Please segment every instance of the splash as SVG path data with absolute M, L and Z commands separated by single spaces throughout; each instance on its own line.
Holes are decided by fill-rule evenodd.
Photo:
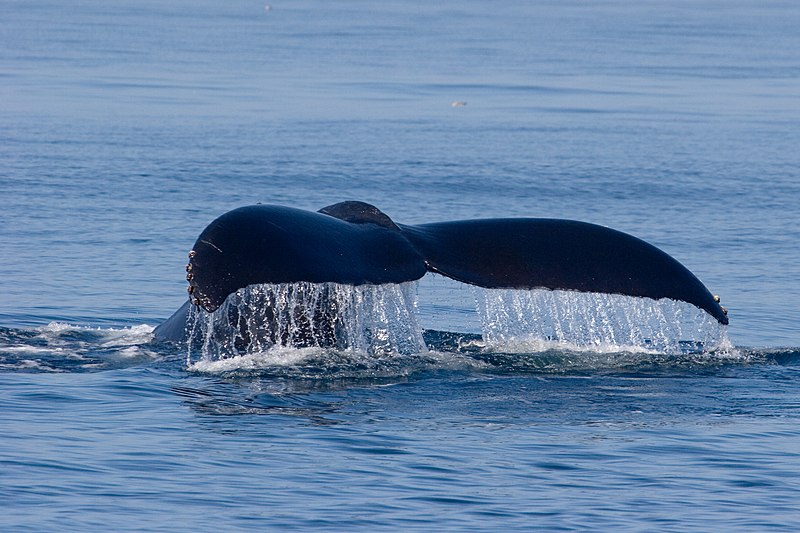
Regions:
M 356 352 L 370 355 L 403 354 L 419 353 L 426 350 L 421 329 L 417 323 L 416 282 L 393 284 L 353 286 L 334 283 L 298 283 L 251 285 L 230 295 L 219 309 L 210 314 L 194 308 L 190 311 L 188 328 L 190 349 L 187 362 L 191 365 L 193 348 L 202 359 L 222 359 L 267 351 L 274 347 L 317 348 Z
M 727 329 L 705 312 L 688 303 L 668 299 L 656 300 L 618 295 L 569 291 L 498 289 L 476 289 L 476 302 L 482 325 L 483 339 L 487 346 L 504 351 L 523 352 L 535 352 L 558 348 L 576 351 L 613 352 L 627 351 L 672 354 L 731 350 L 732 346 L 727 336 Z

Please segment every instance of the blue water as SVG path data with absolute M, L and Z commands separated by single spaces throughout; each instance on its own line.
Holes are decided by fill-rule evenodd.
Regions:
M 43 0 L 0 3 L 0 490 L 2 531 L 280 530 L 797 530 L 800 525 L 800 169 L 800 10 L 794 2 L 412 2 L 116 2 Z M 371 202 L 402 224 L 503 215 L 572 218 L 615 227 L 654 243 L 690 268 L 729 309 L 730 325 L 719 348 L 682 344 L 678 351 L 534 344 L 498 347 L 484 341 L 475 303 L 485 296 L 438 278 L 419 283 L 417 315 L 426 349 L 401 356 L 286 349 L 220 361 L 152 338 L 152 329 L 185 301 L 185 254 L 207 222 L 233 207 L 260 202 L 315 209 L 349 198 Z

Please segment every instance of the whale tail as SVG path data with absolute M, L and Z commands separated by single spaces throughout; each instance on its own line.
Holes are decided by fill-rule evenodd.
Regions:
M 187 270 L 190 300 L 210 313 L 219 307 L 228 295 L 251 284 L 307 282 L 357 285 L 407 282 L 421 278 L 428 270 L 465 283 L 488 288 L 544 289 L 604 293 L 659 299 L 668 298 L 693 304 L 724 324 L 728 324 L 727 312 L 694 274 L 672 257 L 641 239 L 606 227 L 571 220 L 532 218 L 484 219 L 414 225 L 397 224 L 371 204 L 350 201 L 328 206 L 317 212 L 261 204 L 237 209 L 218 217 L 201 233 L 189 255 Z M 156 333 L 177 333 L 181 314 L 186 315 L 185 306 Z
M 465 283 L 488 288 L 547 289 L 616 294 L 657 299 L 667 298 L 688 302 L 707 312 L 723 324 L 728 324 L 727 312 L 697 277 L 679 262 L 658 248 L 634 236 L 599 225 L 570 220 L 534 218 L 484 219 L 414 225 L 398 225 L 376 207 L 363 202 L 348 201 L 325 207 L 318 212 L 355 224 L 372 224 L 401 232 L 424 260 L 426 269 Z
M 722 324 L 729 324 L 726 311 L 695 275 L 675 259 L 649 243 L 625 233 L 602 226 L 571 220 L 528 218 L 491 219 L 436 223 L 413 226 L 400 225 L 401 230 L 425 259 L 428 270 L 462 282 L 488 288 L 545 289 L 615 294 L 656 299 L 668 298 L 688 302 L 709 313 Z

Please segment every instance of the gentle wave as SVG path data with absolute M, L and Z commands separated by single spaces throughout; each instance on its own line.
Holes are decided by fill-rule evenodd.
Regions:
M 687 343 L 681 353 L 669 353 L 616 346 L 584 346 L 549 340 L 523 340 L 502 345 L 488 343 L 478 334 L 428 330 L 422 332 L 424 348 L 413 354 L 373 353 L 361 350 L 339 350 L 330 348 L 273 346 L 264 350 L 223 358 L 203 358 L 185 363 L 185 349 L 170 343 L 154 342 L 152 336 L 153 327 L 145 324 L 122 328 L 96 328 L 53 322 L 44 327 L 28 330 L 0 328 L 0 372 L 94 372 L 164 361 L 192 372 L 206 374 L 272 377 L 321 380 L 342 379 L 375 380 L 388 378 L 393 379 L 439 372 L 484 372 L 550 374 L 577 374 L 613 372 L 657 372 L 668 375 L 675 372 L 702 372 L 732 365 L 800 365 L 800 347 L 773 348 L 727 347 L 714 350 L 698 350 L 696 343 Z
M 7 371 L 50 372 L 79 372 L 96 371 L 127 366 L 155 360 L 163 355 L 151 344 L 154 327 L 144 324 L 121 328 L 98 328 L 67 324 L 62 322 L 52 322 L 44 326 L 30 330 L 0 329 L 0 370 Z
M 549 346 L 543 344 L 530 351 L 509 351 L 497 350 L 475 335 L 436 331 L 425 331 L 425 340 L 430 349 L 416 354 L 384 354 L 378 355 L 352 350 L 341 351 L 314 347 L 298 348 L 282 346 L 274 346 L 264 351 L 217 359 L 205 358 L 189 364 L 188 370 L 205 374 L 324 380 L 398 378 L 449 371 L 494 373 L 579 374 L 603 372 L 656 372 L 663 373 L 707 370 L 730 365 L 784 363 L 792 360 L 770 352 L 736 349 L 711 352 L 687 352 L 680 354 L 668 354 L 635 350 L 590 350 L 584 347 L 566 347 L 562 344 Z

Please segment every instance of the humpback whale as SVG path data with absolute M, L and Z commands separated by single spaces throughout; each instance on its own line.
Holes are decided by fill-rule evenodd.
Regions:
M 724 325 L 728 324 L 727 312 L 694 274 L 668 254 L 641 239 L 607 227 L 579 221 L 544 218 L 501 218 L 438 222 L 416 225 L 398 224 L 373 205 L 349 200 L 313 212 L 284 206 L 258 204 L 235 209 L 218 217 L 203 230 L 188 255 L 187 274 L 189 300 L 172 316 L 154 330 L 156 339 L 183 340 L 190 304 L 210 313 L 219 308 L 229 295 L 252 284 L 308 282 L 353 285 L 376 285 L 417 280 L 430 271 L 467 284 L 490 288 L 566 290 L 684 301 L 703 310 Z

